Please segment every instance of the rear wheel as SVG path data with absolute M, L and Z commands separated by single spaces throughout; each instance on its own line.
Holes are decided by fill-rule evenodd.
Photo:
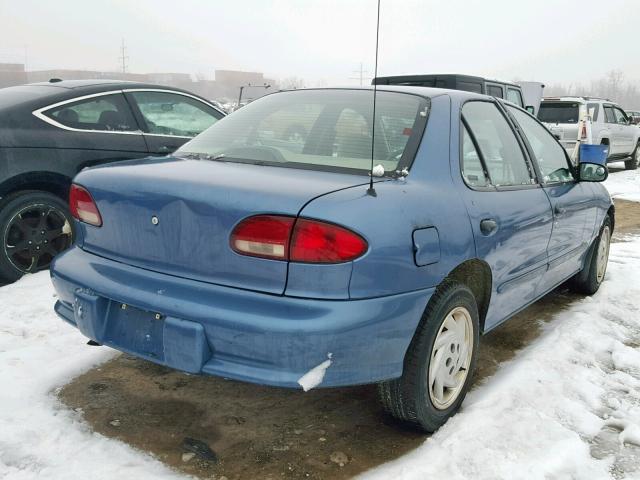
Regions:
M 608 262 L 610 245 L 612 230 L 610 217 L 607 215 L 603 223 L 599 236 L 593 244 L 588 263 L 569 283 L 570 288 L 579 293 L 591 295 L 597 292 L 605 278 Z
M 459 283 L 447 281 L 439 287 L 429 303 L 405 358 L 403 376 L 398 379 L 380 383 L 378 387 L 379 397 L 384 408 L 392 415 L 400 420 L 416 424 L 426 431 L 431 432 L 435 431 L 457 412 L 469 388 L 477 358 L 479 324 L 477 307 L 474 295 L 467 287 Z
M 628 170 L 633 170 L 637 169 L 640 164 L 640 141 L 639 141 L 630 159 L 626 161 L 625 162 L 625 169 Z
M 16 280 L 26 273 L 31 273 L 48 268 L 54 256 L 66 249 L 72 244 L 73 236 L 73 222 L 66 203 L 59 198 L 47 192 L 35 191 L 23 191 L 10 196 L 3 205 L 0 211 L 0 276 L 9 281 Z

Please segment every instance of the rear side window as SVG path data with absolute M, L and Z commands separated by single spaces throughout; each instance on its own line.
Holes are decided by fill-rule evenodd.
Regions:
M 511 127 L 504 116 L 493 102 L 472 101 L 465 104 L 462 110 L 462 116 L 478 148 L 481 159 L 484 163 L 490 178 L 488 180 L 495 186 L 515 186 L 530 185 L 534 183 L 533 176 L 524 156 L 523 152 Z
M 498 98 L 502 98 L 504 97 L 503 88 L 499 86 L 493 85 L 487 85 L 487 94 L 494 97 Z
M 98 96 L 70 103 L 45 111 L 44 114 L 55 121 L 67 127 L 84 130 L 111 131 L 134 131 L 138 128 L 128 105 L 121 93 Z
M 524 107 L 522 96 L 519 90 L 511 88 L 507 88 L 507 99 L 508 101 L 517 105 L 521 107 Z
M 463 81 L 458 81 L 457 84 L 457 89 L 459 90 L 472 92 L 477 93 L 483 93 L 482 89 L 482 85 L 480 83 Z
M 463 176 L 467 184 L 473 187 L 484 187 L 489 185 L 489 181 L 482 165 L 478 151 L 472 139 L 466 126 L 463 126 L 462 133 L 462 162 Z
M 579 103 L 573 102 L 542 102 L 538 114 L 538 118 L 541 122 L 552 123 L 559 123 L 574 124 L 578 122 L 579 118 Z
M 553 137 L 549 131 L 528 114 L 518 109 L 508 106 L 508 110 L 515 118 L 530 145 L 541 172 L 544 183 L 552 183 L 573 181 L 574 177 L 568 163 L 564 149 Z

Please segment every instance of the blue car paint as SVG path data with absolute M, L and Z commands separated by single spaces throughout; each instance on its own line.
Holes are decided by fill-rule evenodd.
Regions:
M 376 198 L 366 194 L 366 177 L 280 168 L 171 159 L 156 159 L 83 171 L 75 181 L 91 190 L 105 221 L 101 229 L 79 223 L 80 237 L 77 246 L 57 258 L 50 272 L 59 297 L 55 311 L 95 341 L 178 369 L 279 386 L 295 387 L 298 377 L 333 354 L 322 386 L 353 385 L 400 377 L 406 351 L 433 291 L 455 268 L 471 260 L 491 267 L 491 294 L 483 330 L 490 330 L 555 287 L 582 267 L 612 201 L 601 184 L 579 183 L 488 192 L 472 190 L 464 183 L 460 169 L 460 112 L 464 102 L 488 98 L 466 92 L 394 87 L 388 89 L 432 97 L 427 127 L 408 178 L 376 182 Z M 352 262 L 338 265 L 311 265 L 238 256 L 228 247 L 228 233 L 241 218 L 260 213 L 299 215 L 345 225 L 362 235 L 370 243 L 368 253 Z M 148 349 L 141 348 L 137 332 L 116 329 L 122 304 L 133 305 L 135 321 L 150 336 Z M 426 254 L 427 262 L 416 262 L 416 239 L 425 231 L 438 231 L 426 239 L 440 255 Z M 155 229 L 148 219 L 155 213 L 160 219 L 178 219 L 165 230 Z M 481 220 L 495 218 L 498 230 L 486 236 L 480 228 Z M 160 327 L 147 323 L 156 312 L 161 315 Z M 130 219 L 124 230 L 122 218 Z

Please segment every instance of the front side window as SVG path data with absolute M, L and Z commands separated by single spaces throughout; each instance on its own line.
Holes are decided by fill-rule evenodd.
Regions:
M 615 115 L 613 107 L 609 105 L 605 105 L 604 108 L 605 113 L 606 123 L 617 123 L 616 115 Z
M 494 97 L 499 98 L 503 98 L 503 88 L 499 86 L 493 85 L 487 85 L 487 94 Z
M 517 105 L 521 107 L 524 107 L 522 96 L 519 90 L 510 88 L 508 88 L 507 91 L 507 99 L 508 101 Z
M 508 110 L 515 118 L 533 151 L 534 156 L 538 164 L 544 182 L 549 183 L 573 181 L 574 177 L 569 165 L 564 149 L 554 138 L 550 132 L 528 114 L 514 107 L 507 106 Z
M 576 124 L 579 120 L 579 103 L 573 102 L 561 102 L 563 101 L 553 102 L 546 101 L 541 103 L 537 118 L 542 122 L 551 123 Z
M 193 137 L 205 130 L 223 116 L 211 107 L 196 99 L 182 95 L 166 92 L 141 91 L 129 93 L 137 105 L 146 123 L 145 132 L 159 135 Z
M 462 116 L 475 140 L 488 171 L 491 183 L 496 186 L 517 186 L 530 185 L 534 183 L 532 174 L 514 132 L 504 116 L 493 102 L 472 101 L 465 104 L 462 110 Z
M 618 108 L 614 108 L 614 112 L 616 120 L 616 123 L 626 125 L 628 124 L 628 120 L 625 114 L 622 110 Z
M 327 170 L 356 170 L 352 173 L 368 173 L 371 167 L 372 137 L 373 91 L 336 90 L 299 90 L 268 95 L 245 106 L 183 146 L 177 154 L 196 154 L 227 161 Z M 381 164 L 386 172 L 394 172 L 401 162 L 406 166 L 410 164 L 422 134 L 427 112 L 428 100 L 414 95 L 378 91 L 376 101 L 375 145 L 373 149 L 374 164 Z
M 112 131 L 134 131 L 138 128 L 128 105 L 122 94 L 115 94 L 103 95 L 65 104 L 44 112 L 45 115 L 65 126 L 71 128 L 83 130 Z

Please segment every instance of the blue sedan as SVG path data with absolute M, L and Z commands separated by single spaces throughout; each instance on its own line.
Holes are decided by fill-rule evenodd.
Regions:
M 78 234 L 73 248 L 56 258 L 50 273 L 59 297 L 54 310 L 93 341 L 181 371 L 284 387 L 306 388 L 378 383 L 382 405 L 394 416 L 433 432 L 458 410 L 469 387 L 478 354 L 478 338 L 564 282 L 586 295 L 595 293 L 604 279 L 615 211 L 606 189 L 599 184 L 608 174 L 597 158 L 574 167 L 556 139 L 532 116 L 516 106 L 483 95 L 437 89 L 385 86 L 377 91 L 374 120 L 372 89 L 311 89 L 270 94 L 223 119 L 171 155 L 85 169 L 75 178 L 69 198 Z

